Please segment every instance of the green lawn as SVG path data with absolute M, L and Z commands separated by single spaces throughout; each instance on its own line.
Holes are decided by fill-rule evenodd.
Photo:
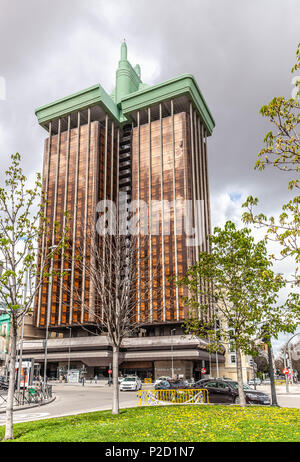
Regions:
M 274 441 L 300 442 L 300 409 L 262 407 L 253 407 L 241 408 L 237 406 L 221 406 L 182 405 L 178 406 L 144 407 L 122 410 L 120 415 L 113 417 L 110 411 L 105 411 L 20 424 L 15 424 L 15 441 L 30 442 L 170 442 L 209 442 Z M 0 440 L 4 435 L 4 428 L 0 426 Z

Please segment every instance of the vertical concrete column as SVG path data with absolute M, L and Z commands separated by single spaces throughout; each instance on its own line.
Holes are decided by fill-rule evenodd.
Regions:
M 45 218 L 47 216 L 47 212 L 49 183 L 50 157 L 51 153 L 52 129 L 52 121 L 49 124 L 49 136 L 48 140 L 47 161 L 47 168 L 46 172 L 44 198 L 43 197 L 44 203 L 44 209 L 43 213 Z M 44 221 L 43 226 L 42 240 L 41 253 L 41 269 L 43 269 L 45 260 L 46 234 L 46 224 Z M 41 309 L 42 293 L 43 281 L 40 281 L 40 285 L 38 295 L 38 302 L 37 323 L 37 327 L 41 326 L 40 325 Z M 42 278 L 42 276 L 39 277 Z
M 104 156 L 104 190 L 103 194 L 104 208 L 104 213 L 106 209 L 107 191 L 107 175 L 108 153 L 108 128 L 109 122 L 108 115 L 106 115 L 105 122 L 105 135 Z M 106 235 L 102 235 L 102 248 L 103 268 L 106 256 Z M 103 320 L 104 313 L 103 310 L 103 306 L 101 309 L 101 319 Z M 102 281 L 104 287 L 105 279 L 105 274 L 102 275 Z
M 192 169 L 192 191 L 193 213 L 193 223 L 195 230 L 195 239 L 199 238 L 198 237 L 198 227 L 197 229 L 198 217 L 196 203 L 196 175 L 195 156 L 194 133 L 193 114 L 193 110 L 192 103 L 190 103 L 190 131 L 191 147 Z M 194 260 L 196 263 L 197 259 L 197 247 L 198 246 L 194 247 Z
M 72 324 L 73 319 L 74 297 L 74 281 L 75 263 L 76 241 L 77 212 L 78 186 L 79 160 L 80 150 L 80 135 L 81 119 L 81 115 L 78 111 L 77 118 L 77 148 L 76 155 L 75 176 L 75 180 L 74 203 L 73 219 L 72 234 L 72 252 L 71 275 L 70 301 L 69 324 Z
M 172 147 L 173 169 L 173 193 L 174 215 L 174 233 L 175 255 L 175 270 L 176 282 L 178 279 L 178 262 L 177 239 L 177 212 L 176 189 L 176 166 L 175 135 L 174 112 L 174 103 L 171 99 L 171 109 L 172 131 Z M 176 300 L 176 320 L 178 321 L 180 320 L 179 303 L 179 292 L 177 283 L 175 288 Z
M 56 154 L 57 159 L 55 179 L 54 201 L 52 230 L 51 233 L 52 234 L 51 241 L 51 248 L 52 246 L 51 252 L 53 252 L 55 244 L 55 226 L 57 210 L 57 198 L 58 182 L 59 174 L 60 154 L 61 132 L 61 119 L 59 119 L 58 124 L 57 147 L 57 156 Z M 52 309 L 52 300 L 53 278 L 52 274 L 54 267 L 54 256 L 52 255 L 50 262 L 50 279 L 48 287 L 48 292 L 47 315 L 47 326 L 49 326 L 50 321 L 50 317 Z
M 140 213 L 140 111 L 138 111 L 137 114 L 137 138 L 138 136 L 137 143 L 138 158 L 137 185 L 137 191 L 138 213 L 138 243 L 137 241 L 138 249 L 138 282 L 138 322 L 142 321 L 141 320 L 141 279 L 140 256 L 140 218 L 141 220 Z
M 83 237 L 83 260 L 82 283 L 82 287 L 81 310 L 81 324 L 84 320 L 85 308 L 86 283 L 86 264 L 87 244 L 88 206 L 89 181 L 90 157 L 91 120 L 91 110 L 92 109 L 88 108 L 88 125 L 87 144 L 86 161 L 85 184 L 85 199 L 84 214 Z
M 64 198 L 63 215 L 63 224 L 62 229 L 65 234 L 66 224 L 67 200 L 68 192 L 68 185 L 69 167 L 70 145 L 70 136 L 71 118 L 69 114 L 68 118 L 67 139 L 66 159 L 65 182 Z M 58 325 L 62 324 L 61 323 L 62 313 L 62 308 L 63 286 L 64 277 L 63 275 L 65 259 L 65 249 L 63 246 L 62 253 L 61 262 L 61 266 L 60 273 L 61 271 L 60 281 L 59 302 Z
M 97 215 L 96 213 L 97 205 L 99 198 L 100 172 L 100 147 L 101 131 L 99 122 L 95 123 L 92 124 L 94 137 L 93 148 L 90 152 L 91 161 L 94 167 L 91 172 L 92 178 L 92 201 L 91 212 L 89 215 L 90 219 L 88 224 L 91 228 L 92 232 L 91 233 L 92 241 L 89 243 L 90 247 L 90 264 L 92 269 L 95 265 L 95 255 L 93 251 L 93 246 L 100 242 L 99 241 L 98 235 L 94 233 Z M 92 278 L 90 278 L 89 303 L 88 318 L 89 322 L 95 321 L 95 300 L 96 296 L 95 285 Z
M 162 104 L 159 105 L 160 125 L 160 156 L 161 178 L 160 184 L 161 190 L 161 239 L 162 245 L 161 243 L 162 253 L 162 270 L 163 288 L 162 286 L 163 294 L 163 321 L 166 322 L 166 301 L 165 278 L 165 252 L 164 231 L 165 221 L 164 198 L 164 173 L 163 150 L 163 133 L 162 110 Z
M 153 322 L 153 270 L 152 266 L 153 262 L 152 257 L 152 151 L 151 128 L 151 110 L 152 109 L 148 108 L 148 123 L 149 145 L 149 200 L 149 245 L 150 263 L 149 261 L 150 269 L 150 322 Z

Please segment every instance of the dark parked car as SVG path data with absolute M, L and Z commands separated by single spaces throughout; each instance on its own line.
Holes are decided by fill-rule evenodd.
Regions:
M 201 384 L 202 384 L 208 381 L 207 377 L 206 379 L 201 379 L 195 382 L 194 381 L 193 387 L 196 388 L 201 388 Z
M 200 388 L 207 389 L 209 394 L 209 403 L 218 403 L 239 404 L 238 387 L 238 383 L 234 381 L 229 381 L 213 379 L 202 380 L 198 387 Z M 266 393 L 252 389 L 248 385 L 244 385 L 245 396 L 247 404 L 251 404 L 270 405 L 270 397 Z

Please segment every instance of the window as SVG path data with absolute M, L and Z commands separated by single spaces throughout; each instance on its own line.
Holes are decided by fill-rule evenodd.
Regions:
M 205 385 L 205 387 L 216 388 L 217 388 L 217 382 L 213 381 L 215 382 L 211 381 L 213 382 L 207 382 Z
M 231 355 L 230 356 L 230 363 L 232 364 L 236 364 L 236 356 L 237 355 L 233 354 Z
M 218 382 L 217 384 L 218 388 L 223 389 L 227 389 L 228 387 L 228 385 L 226 383 L 222 382 Z

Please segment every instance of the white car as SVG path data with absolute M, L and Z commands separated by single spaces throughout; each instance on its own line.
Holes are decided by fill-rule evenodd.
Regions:
M 254 379 L 250 379 L 248 382 L 248 385 L 254 385 L 254 382 L 256 385 L 261 385 L 261 380 L 259 378 L 255 378 L 255 382 L 254 381 Z
M 142 384 L 141 380 L 137 377 L 125 377 L 120 384 L 120 391 L 137 391 L 142 389 Z

